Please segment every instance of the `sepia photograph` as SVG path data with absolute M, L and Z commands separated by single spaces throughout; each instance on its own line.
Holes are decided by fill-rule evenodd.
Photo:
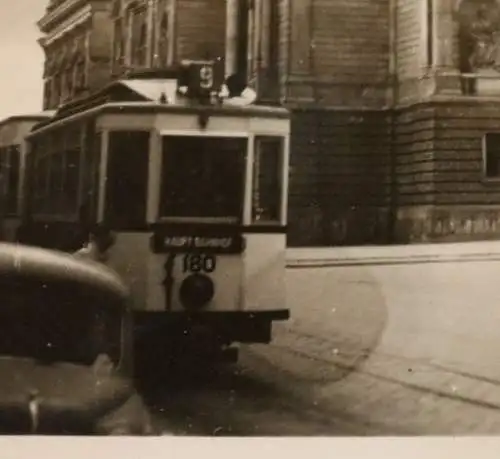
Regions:
M 500 0 L 21 0 L 1 1 L 0 12 L 0 434 L 4 436 L 316 438 L 497 436 L 500 432 L 500 293 L 495 287 L 500 264 Z

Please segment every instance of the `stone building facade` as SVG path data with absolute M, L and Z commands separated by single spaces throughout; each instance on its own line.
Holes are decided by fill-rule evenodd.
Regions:
M 500 2 L 496 0 L 428 0 L 290 1 L 285 4 L 293 7 L 281 20 L 289 19 L 287 47 L 281 54 L 288 63 L 281 80 L 281 100 L 293 109 L 292 146 L 290 188 L 290 245 L 315 244 L 321 245 L 466 240 L 498 237 L 500 226 Z M 307 12 L 299 16 L 299 3 Z
M 45 108 L 51 108 L 72 94 L 67 85 L 71 78 L 59 75 L 74 75 L 73 90 L 91 91 L 112 79 L 123 77 L 132 71 L 168 67 L 184 59 L 224 58 L 227 74 L 240 73 L 257 92 L 261 102 L 286 105 L 292 112 L 289 245 L 329 245 L 456 240 L 495 237 L 500 224 L 500 105 L 499 0 L 89 0 L 55 0 L 39 24 L 45 35 L 41 42 L 46 53 Z M 72 61 L 74 71 L 63 72 Z
M 111 6 L 109 0 L 51 0 L 48 5 L 45 14 L 38 22 L 38 26 L 43 35 L 39 41 L 45 55 L 44 74 L 44 93 L 43 109 L 55 109 L 59 106 L 77 97 L 83 97 L 105 84 L 110 79 L 112 37 L 110 33 L 111 27 Z
M 394 58 L 397 80 L 394 90 L 393 115 L 394 137 L 393 147 L 394 167 L 393 179 L 395 195 L 395 240 L 405 242 L 432 240 L 436 241 L 496 238 L 500 229 L 500 140 L 500 3 L 496 0 L 426 0 L 421 2 L 401 0 L 396 5 L 393 41 L 397 44 Z M 413 51 L 416 47 L 421 51 L 422 60 L 416 63 Z
M 112 77 L 117 78 L 131 72 L 170 67 L 184 59 L 223 58 L 225 47 L 225 0 L 113 0 L 112 5 L 113 37 L 112 62 Z

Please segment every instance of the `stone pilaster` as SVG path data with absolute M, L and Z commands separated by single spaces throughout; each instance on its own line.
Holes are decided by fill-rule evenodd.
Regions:
M 460 78 L 460 71 L 458 67 L 458 54 L 457 43 L 458 25 L 455 12 L 455 0 L 434 0 L 435 28 L 435 34 L 436 44 L 435 48 L 436 54 L 435 68 L 436 94 L 443 95 L 460 95 L 462 92 Z
M 154 4 L 154 0 L 148 0 L 147 3 L 146 24 L 147 24 L 146 47 L 145 65 L 149 68 L 153 66 L 154 44 L 154 37 L 156 28 L 155 25 Z
M 226 0 L 226 23 L 225 46 L 225 70 L 226 76 L 235 73 L 236 69 L 237 55 L 238 27 L 238 0 Z

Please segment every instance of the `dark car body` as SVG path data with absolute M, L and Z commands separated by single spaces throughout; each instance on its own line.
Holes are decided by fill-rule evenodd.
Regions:
M 67 254 L 21 245 L 0 243 L 0 434 L 111 435 L 144 435 L 153 433 L 150 416 L 134 386 L 132 375 L 132 327 L 128 305 L 128 290 L 116 274 L 101 264 L 77 259 Z

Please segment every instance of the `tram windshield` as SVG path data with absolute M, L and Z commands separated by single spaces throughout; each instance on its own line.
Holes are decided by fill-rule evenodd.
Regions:
M 160 217 L 188 218 L 200 218 L 233 223 L 239 222 L 242 216 L 247 138 L 212 137 L 198 136 L 163 136 L 162 184 L 160 202 Z
M 113 362 L 118 363 L 121 354 L 122 314 L 119 310 L 110 309 L 77 300 L 71 294 L 61 295 L 60 288 L 54 289 L 47 288 L 42 292 L 38 289 L 14 284 L 10 287 L 5 285 L 0 286 L 0 356 L 32 358 L 49 363 L 63 362 L 84 365 L 92 365 L 100 354 L 107 354 Z

